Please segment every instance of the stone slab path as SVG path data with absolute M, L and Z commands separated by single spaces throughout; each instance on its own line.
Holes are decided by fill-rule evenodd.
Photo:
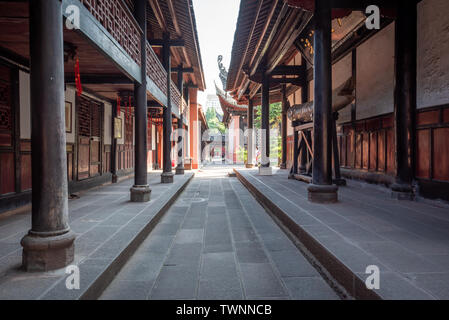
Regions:
M 208 300 L 245 299 L 338 299 L 337 295 L 317 272 L 261 206 L 237 179 L 226 177 L 233 167 L 220 166 L 201 169 L 178 199 L 104 292 L 100 299 L 204 299 Z

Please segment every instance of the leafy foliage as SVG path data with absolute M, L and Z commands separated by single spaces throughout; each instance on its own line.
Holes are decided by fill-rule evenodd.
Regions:
M 278 129 L 280 134 L 282 118 L 282 103 L 274 103 L 270 105 L 269 112 L 269 117 L 270 129 Z M 279 135 L 276 137 L 270 135 L 270 157 L 272 158 L 276 157 L 280 159 L 282 155 L 282 137 Z M 255 109 L 255 116 L 254 127 L 260 130 L 261 126 L 262 117 L 261 106 L 257 106 Z
M 211 133 L 219 133 L 223 134 L 225 131 L 225 125 L 221 122 L 219 120 L 216 114 L 216 112 L 214 108 L 209 108 L 206 112 L 206 120 Z

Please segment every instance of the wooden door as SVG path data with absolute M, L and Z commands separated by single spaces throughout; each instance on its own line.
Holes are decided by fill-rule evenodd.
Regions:
M 83 180 L 89 178 L 90 148 L 91 123 L 90 108 L 90 101 L 82 97 L 77 98 L 77 107 L 78 145 L 78 180 Z
M 102 130 L 102 105 L 92 100 L 85 97 L 79 97 L 77 100 L 78 132 L 78 180 L 82 180 L 97 176 L 101 174 L 101 166 Z
M 102 124 L 101 117 L 102 119 L 101 105 L 91 101 L 90 107 L 91 105 L 91 126 L 90 149 L 90 177 L 98 176 L 101 172 L 101 149 L 102 133 L 101 135 L 102 129 Z

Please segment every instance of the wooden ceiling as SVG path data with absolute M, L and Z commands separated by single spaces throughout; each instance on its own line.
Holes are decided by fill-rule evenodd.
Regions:
M 194 74 L 184 74 L 184 81 L 196 85 L 201 90 L 205 90 L 205 82 L 196 24 L 195 14 L 193 8 L 192 0 L 149 0 L 150 5 L 147 10 L 148 28 L 148 39 L 162 39 L 163 33 L 168 32 L 171 39 L 183 39 L 185 42 L 185 47 L 176 47 L 171 49 L 172 57 L 172 67 L 176 67 L 182 63 L 184 68 L 194 68 Z M 176 76 L 173 74 L 173 80 L 175 81 Z

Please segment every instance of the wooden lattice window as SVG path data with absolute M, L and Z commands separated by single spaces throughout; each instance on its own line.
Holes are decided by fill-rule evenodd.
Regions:
M 101 137 L 101 106 L 95 103 L 91 103 L 91 123 L 92 129 L 91 136 L 96 137 Z
M 11 90 L 10 85 L 6 83 L 0 83 L 0 131 L 4 131 L 11 132 L 12 128 L 12 125 L 11 104 L 10 94 Z
M 125 116 L 125 124 L 126 122 L 125 129 L 125 144 L 129 145 L 129 146 L 133 144 L 133 117 L 131 116 Z
M 79 98 L 78 111 L 78 132 L 79 136 L 81 136 L 90 137 L 91 133 L 91 123 L 90 104 L 89 100 L 83 98 Z

